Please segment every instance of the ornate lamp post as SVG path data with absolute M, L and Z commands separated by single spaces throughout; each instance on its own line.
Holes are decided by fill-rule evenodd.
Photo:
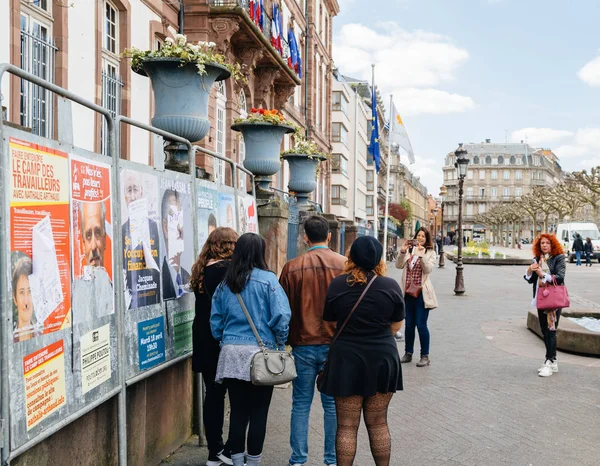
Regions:
M 445 265 L 445 256 L 443 251 L 444 243 L 444 203 L 445 197 L 447 193 L 447 188 L 444 186 L 440 186 L 440 197 L 442 201 L 441 204 L 441 242 L 439 254 L 440 254 L 439 262 L 438 267 L 442 269 Z
M 457 170 L 459 181 L 459 194 L 458 233 L 458 239 L 457 243 L 458 247 L 455 286 L 454 291 L 456 295 L 462 295 L 465 291 L 464 284 L 462 255 L 463 237 L 462 214 L 463 188 L 464 180 L 467 173 L 467 166 L 469 162 L 467 151 L 463 148 L 463 144 L 461 142 L 458 149 L 455 152 L 456 159 L 455 166 Z

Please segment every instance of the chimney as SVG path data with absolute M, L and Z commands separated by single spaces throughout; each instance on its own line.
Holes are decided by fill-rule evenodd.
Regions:
M 491 139 L 486 139 L 485 142 L 489 144 L 490 142 L 491 144 Z

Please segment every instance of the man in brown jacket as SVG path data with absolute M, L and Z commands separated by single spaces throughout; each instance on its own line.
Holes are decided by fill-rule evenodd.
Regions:
M 323 217 L 314 216 L 307 219 L 304 224 L 305 233 L 304 238 L 309 247 L 308 252 L 290 261 L 284 266 L 280 278 L 280 283 L 289 298 L 292 313 L 288 341 L 292 347 L 298 376 L 293 382 L 293 397 L 290 441 L 292 452 L 289 462 L 290 466 L 302 466 L 308 462 L 308 433 L 310 409 L 314 394 L 317 374 L 323 367 L 335 329 L 335 324 L 323 321 L 324 305 L 328 287 L 331 281 L 344 270 L 346 258 L 332 251 L 328 246 L 331 236 L 328 223 Z M 324 411 L 324 428 L 325 432 L 324 463 L 328 465 L 336 465 L 335 443 L 337 424 L 334 399 L 322 394 L 321 399 Z

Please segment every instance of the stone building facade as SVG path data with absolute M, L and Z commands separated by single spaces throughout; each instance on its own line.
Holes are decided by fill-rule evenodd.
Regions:
M 476 216 L 485 212 L 502 203 L 512 202 L 531 192 L 533 188 L 539 186 L 552 188 L 562 181 L 563 173 L 557 156 L 550 149 L 535 149 L 525 143 L 495 143 L 488 141 L 478 144 L 464 144 L 469 160 L 467 175 L 464 182 L 463 229 L 467 239 L 489 239 L 491 234 L 484 226 L 476 222 Z M 445 199 L 443 235 L 453 236 L 458 224 L 458 183 L 454 152 L 450 152 L 446 157 L 443 169 L 444 185 L 448 190 Z M 526 225 L 523 229 L 526 237 L 531 237 L 533 225 Z

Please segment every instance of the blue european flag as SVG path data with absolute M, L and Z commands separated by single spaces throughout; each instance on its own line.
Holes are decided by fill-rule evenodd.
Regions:
M 370 143 L 368 149 L 369 154 L 371 154 L 375 163 L 376 172 L 378 173 L 380 169 L 380 155 L 379 134 L 378 117 L 377 106 L 376 91 L 374 86 L 372 86 L 372 127 L 371 138 Z

